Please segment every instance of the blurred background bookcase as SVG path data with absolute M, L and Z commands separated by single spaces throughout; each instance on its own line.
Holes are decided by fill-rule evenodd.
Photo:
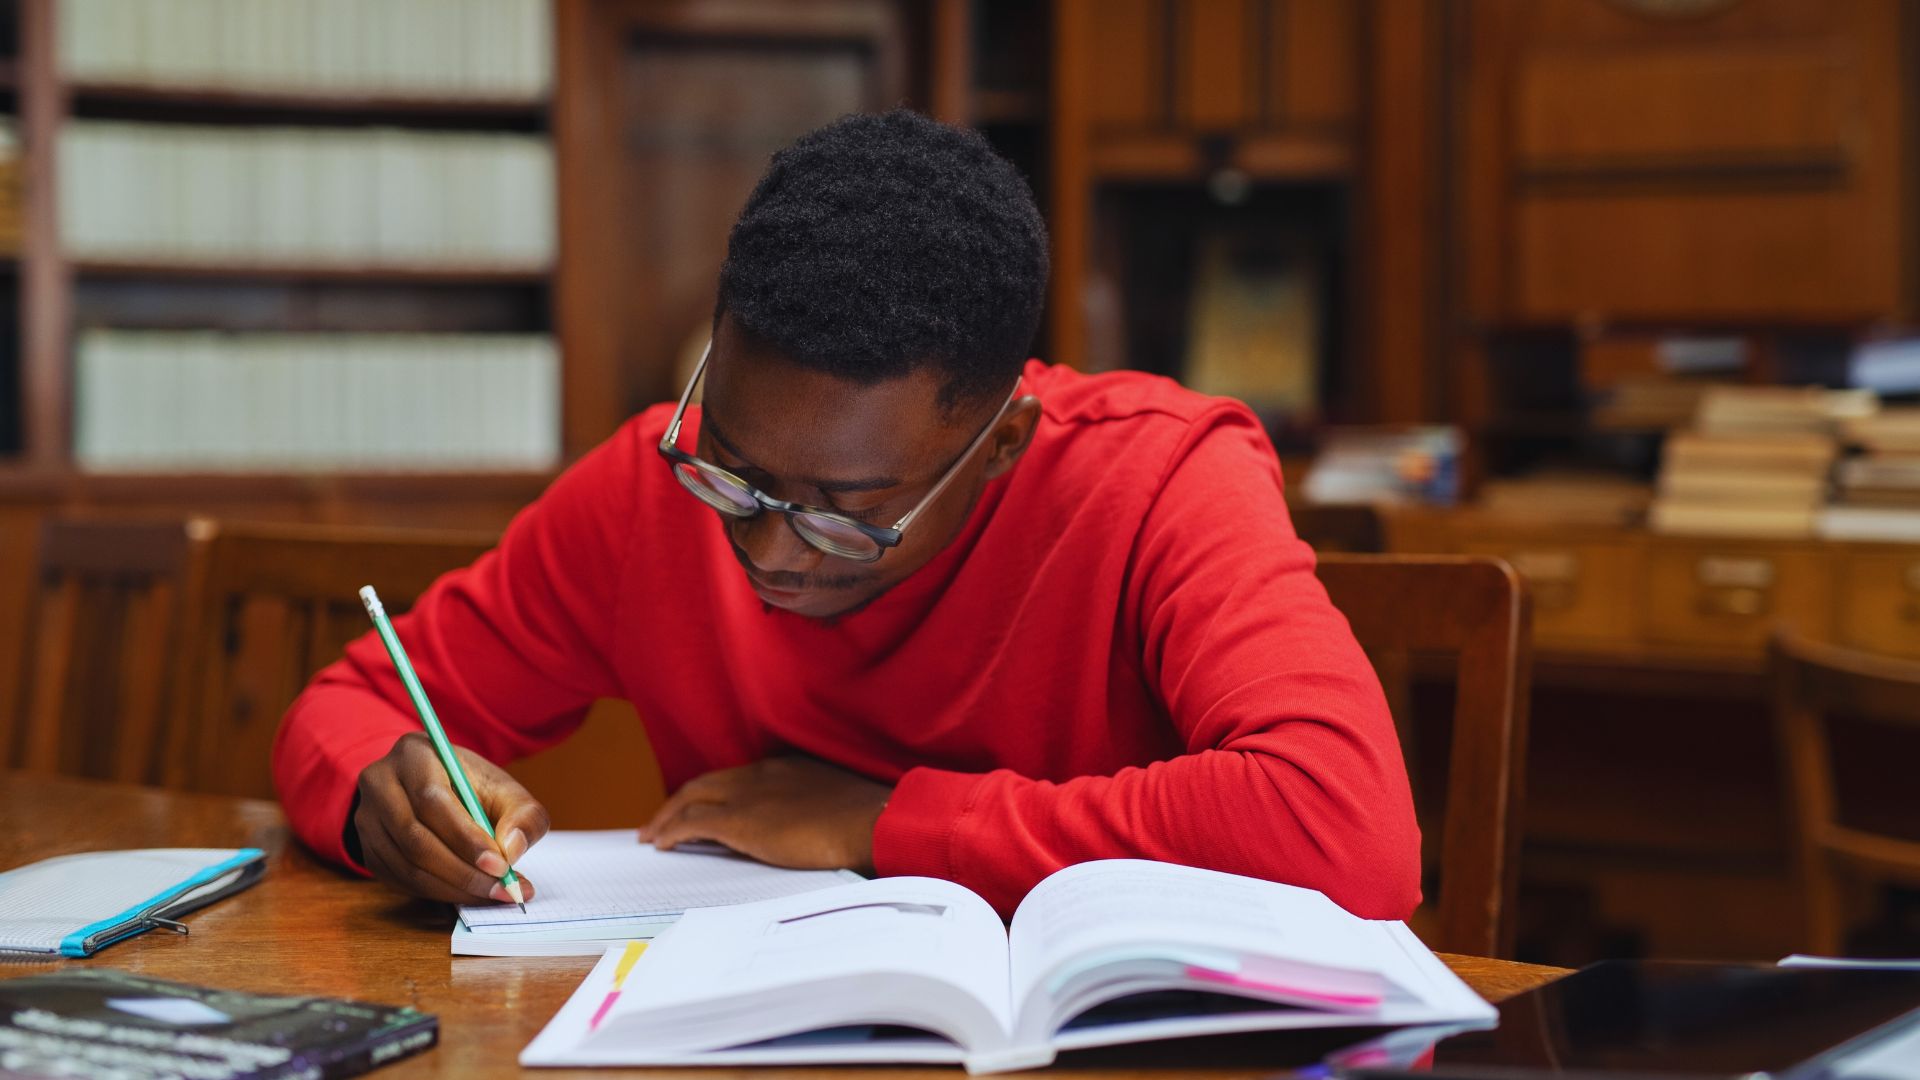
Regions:
M 0 6 L 1 71 L 14 118 L 12 204 L 21 227 L 10 266 L 8 351 L 0 379 L 0 479 L 21 501 L 112 510 L 167 506 L 278 516 L 410 516 L 499 523 L 500 508 L 532 497 L 558 462 L 558 360 L 553 354 L 553 207 L 550 150 L 551 22 L 543 0 L 489 0 L 477 5 L 252 5 L 205 0 L 160 6 L 101 0 L 13 0 Z M 464 381 L 494 380 L 493 411 L 454 433 L 442 399 Z M 494 202 L 448 211 L 452 179 L 481 184 L 510 155 Z M 387 426 L 425 420 L 414 436 L 387 440 L 347 421 L 383 396 Z M 493 458 L 476 430 L 505 420 L 522 425 L 515 454 Z M 323 360 L 286 355 L 304 343 L 307 352 L 359 351 L 353 384 Z M 138 415 L 171 411 L 187 414 L 140 445 Z M 336 414 L 295 445 L 289 416 L 321 414 Z M 519 235 L 457 244 L 493 218 Z M 174 396 L 144 399 L 134 373 L 177 387 Z M 533 386 L 533 399 L 519 417 L 503 416 L 504 397 Z M 528 353 L 493 363 L 468 358 L 511 341 Z M 119 443 L 95 454 L 102 431 Z

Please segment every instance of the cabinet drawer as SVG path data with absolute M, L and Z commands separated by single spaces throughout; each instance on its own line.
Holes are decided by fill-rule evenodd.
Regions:
M 1648 552 L 1644 580 L 1647 637 L 1651 642 L 1687 647 L 1759 653 L 1774 626 L 1784 624 L 1812 637 L 1826 634 L 1830 622 L 1831 569 L 1816 550 L 1737 544 L 1695 544 L 1663 540 Z
M 1920 658 L 1920 549 L 1911 554 L 1895 553 L 1855 554 L 1844 557 L 1841 567 L 1839 638 L 1846 644 L 1870 651 Z
M 1529 583 L 1536 640 L 1543 645 L 1629 644 L 1634 638 L 1631 602 L 1637 551 L 1625 544 L 1477 539 L 1460 544 L 1463 553 L 1504 558 Z

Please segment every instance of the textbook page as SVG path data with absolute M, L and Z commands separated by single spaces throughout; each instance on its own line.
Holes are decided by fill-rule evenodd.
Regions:
M 617 1060 L 635 1062 L 634 1053 L 653 1054 L 739 1046 L 798 1033 L 868 1024 L 902 1025 L 937 1032 L 966 1048 L 994 1049 L 1004 1045 L 1010 1018 L 1005 931 L 995 911 L 975 893 L 945 880 L 906 877 L 869 881 L 758 904 L 693 910 L 648 947 L 617 1000 L 580 1045 L 582 1051 L 625 1049 Z
M 1402 924 L 1358 919 L 1316 891 L 1184 866 L 1139 860 L 1105 860 L 1069 867 L 1041 882 L 1018 907 L 1010 932 L 1010 971 L 1015 1002 L 1015 1045 L 1050 1041 L 1060 1049 L 1177 1035 L 1292 1027 L 1450 1022 L 1491 1018 L 1494 1010 L 1448 971 Z M 1055 1036 L 1061 1025 L 1096 1005 L 1132 994 L 1174 987 L 1209 988 L 1180 976 L 1198 968 L 1224 993 L 1249 993 L 1230 984 L 1237 975 L 1300 989 L 1294 1004 L 1236 1011 L 1220 1016 L 1173 1016 L 1064 1031 Z M 1100 978 L 1107 969 L 1134 977 Z
M 534 882 L 535 892 L 523 913 L 513 904 L 461 905 L 460 920 L 474 934 L 535 931 L 594 921 L 623 921 L 676 916 L 689 909 L 751 902 L 797 894 L 862 880 L 850 871 L 804 871 L 773 867 L 715 847 L 661 851 L 639 841 L 633 829 L 551 832 L 528 850 L 515 868 Z

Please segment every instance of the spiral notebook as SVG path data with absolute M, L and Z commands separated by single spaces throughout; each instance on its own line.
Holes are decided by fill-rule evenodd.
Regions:
M 0 953 L 88 956 L 100 948 L 138 933 L 161 927 L 186 932 L 176 918 L 251 885 L 265 870 L 265 853 L 259 849 L 172 848 L 86 852 L 49 859 L 0 873 Z

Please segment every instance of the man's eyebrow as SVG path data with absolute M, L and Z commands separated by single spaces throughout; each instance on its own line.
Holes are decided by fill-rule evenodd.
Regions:
M 902 481 L 893 477 L 880 476 L 850 480 L 834 480 L 822 478 L 792 477 L 788 478 L 804 486 L 828 493 L 847 493 L 885 490 L 901 486 Z M 732 456 L 744 462 L 750 462 L 750 458 L 739 450 L 722 432 L 714 422 L 711 413 L 703 408 L 701 420 L 702 428 Z M 750 466 L 759 471 L 758 466 Z

